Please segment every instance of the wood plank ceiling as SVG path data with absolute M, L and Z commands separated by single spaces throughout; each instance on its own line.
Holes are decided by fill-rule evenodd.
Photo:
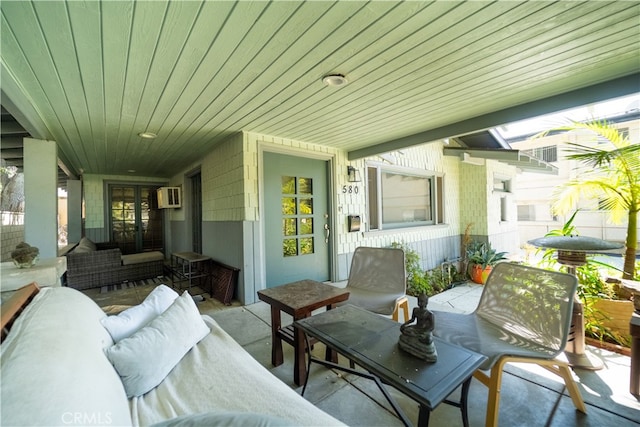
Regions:
M 510 110 L 533 116 L 582 102 L 637 92 L 640 66 L 640 2 L 538 2 L 426 2 L 292 1 L 270 2 L 228 1 L 1 1 L 2 105 L 22 120 L 21 124 L 35 137 L 57 141 L 61 160 L 74 173 L 124 174 L 133 169 L 136 175 L 169 177 L 198 160 L 229 135 L 244 130 L 346 149 L 352 158 L 507 123 Z M 350 84 L 339 88 L 324 87 L 320 78 L 329 73 L 345 74 Z M 150 142 L 137 135 L 145 130 L 159 135 Z

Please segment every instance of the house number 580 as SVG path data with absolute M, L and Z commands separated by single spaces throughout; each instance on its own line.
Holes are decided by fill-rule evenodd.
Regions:
M 348 185 L 343 185 L 342 189 L 342 193 L 347 194 L 345 193 L 352 194 L 358 194 L 359 190 L 359 187 L 357 186 Z

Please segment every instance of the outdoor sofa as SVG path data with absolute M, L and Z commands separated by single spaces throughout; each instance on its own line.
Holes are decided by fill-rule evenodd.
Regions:
M 86 238 L 82 238 L 78 245 L 66 254 L 67 262 L 66 285 L 80 290 L 118 284 L 127 281 L 132 281 L 157 277 L 163 275 L 164 259 L 164 254 L 159 251 L 147 252 L 123 255 L 120 249 L 94 243 Z
M 168 302 L 162 300 L 173 290 L 165 286 L 156 288 L 136 310 L 142 309 L 150 323 L 141 322 L 142 316 L 129 315 L 107 316 L 96 303 L 81 292 L 67 287 L 38 288 L 33 284 L 17 291 L 3 307 L 3 331 L 10 329 L 0 348 L 2 380 L 0 425 L 23 426 L 91 425 L 138 426 L 157 425 L 174 427 L 188 425 L 297 426 L 311 425 L 318 426 L 342 425 L 339 421 L 313 405 L 276 377 L 254 359 L 209 316 L 201 315 L 187 292 Z M 130 327 L 138 321 L 137 329 Z M 5 314 L 16 320 L 5 319 Z

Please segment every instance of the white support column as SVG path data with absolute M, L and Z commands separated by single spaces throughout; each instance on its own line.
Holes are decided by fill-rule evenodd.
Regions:
M 24 138 L 25 212 L 25 242 L 40 249 L 40 259 L 57 257 L 57 199 L 57 144 L 53 141 Z
M 82 237 L 82 184 L 80 180 L 67 180 L 67 236 L 69 244 L 79 242 Z

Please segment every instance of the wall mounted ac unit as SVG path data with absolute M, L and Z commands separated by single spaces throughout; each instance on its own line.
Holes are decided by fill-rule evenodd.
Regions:
M 167 208 L 181 208 L 181 196 L 180 187 L 160 187 L 157 191 L 158 207 L 162 209 Z

